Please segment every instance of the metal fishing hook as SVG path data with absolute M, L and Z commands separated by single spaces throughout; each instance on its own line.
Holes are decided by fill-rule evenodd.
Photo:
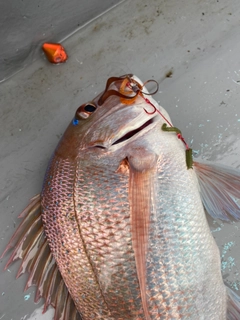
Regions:
M 157 110 L 157 108 L 151 103 L 150 102 L 148 99 L 145 99 L 146 102 L 150 104 L 153 108 L 153 111 L 151 112 L 148 111 L 144 108 L 143 108 L 145 112 L 149 115 L 153 115 Z

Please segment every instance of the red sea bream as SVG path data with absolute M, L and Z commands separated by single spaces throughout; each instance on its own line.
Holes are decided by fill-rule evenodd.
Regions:
M 17 276 L 29 271 L 29 277 L 26 287 L 37 284 L 36 299 L 45 298 L 44 312 L 51 303 L 55 308 L 55 320 L 95 319 L 110 320 L 177 320 L 240 320 L 240 306 L 239 297 L 225 286 L 222 279 L 219 250 L 211 233 L 206 217 L 205 209 L 213 217 L 226 220 L 240 217 L 239 199 L 240 195 L 240 173 L 235 170 L 205 162 L 192 162 L 189 158 L 189 149 L 179 130 L 173 126 L 167 112 L 153 99 L 140 79 L 132 75 L 109 78 L 105 91 L 92 100 L 80 106 L 53 154 L 46 173 L 41 195 L 35 196 L 21 215 L 23 220 L 6 249 L 14 247 L 7 266 L 18 258 L 23 259 Z

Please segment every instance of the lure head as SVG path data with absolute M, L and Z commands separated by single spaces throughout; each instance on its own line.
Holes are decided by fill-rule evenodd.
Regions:
M 52 63 L 57 64 L 65 62 L 68 58 L 68 56 L 64 48 L 61 44 L 57 43 L 44 43 L 42 46 L 42 48 L 48 60 Z

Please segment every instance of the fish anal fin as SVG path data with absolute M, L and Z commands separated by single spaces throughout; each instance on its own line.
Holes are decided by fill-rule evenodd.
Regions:
M 23 259 L 24 253 L 25 255 L 26 247 L 27 247 L 26 243 L 28 243 L 28 239 L 33 238 L 36 236 L 34 234 L 37 229 L 39 229 L 39 223 L 41 223 L 41 218 L 40 216 L 36 216 L 32 221 L 31 226 L 25 229 L 24 232 L 21 233 L 12 253 L 4 269 L 5 270 L 7 269 L 10 264 L 18 258 Z
M 64 313 L 63 310 L 65 306 L 67 298 L 67 290 L 65 285 L 64 284 L 63 279 L 61 279 L 60 283 L 59 283 L 57 292 L 55 302 L 55 306 L 56 310 L 54 316 L 54 320 L 63 320 Z
M 29 205 L 22 212 L 19 216 L 20 218 L 24 215 L 24 218 L 14 233 L 4 251 L 0 257 L 0 259 L 3 258 L 6 253 L 10 248 L 22 245 L 21 241 L 23 242 L 25 238 L 23 237 L 30 232 L 31 232 L 32 228 L 33 221 L 37 219 L 40 215 L 40 205 L 41 207 L 40 199 L 40 195 L 37 195 L 31 200 Z M 10 259 L 11 259 L 15 260 L 18 258 L 22 258 L 21 255 L 21 251 L 19 251 L 18 255 L 13 259 L 13 257 L 11 257 L 7 263 L 8 266 L 11 262 L 9 263 Z
M 56 264 L 56 263 L 51 252 L 50 252 L 47 259 L 46 260 L 41 272 L 37 285 L 37 288 L 34 301 L 36 303 L 40 300 L 44 293 L 46 289 L 46 281 L 48 281 L 48 278 L 54 264 Z
M 30 239 L 26 249 L 24 253 L 23 253 L 21 265 L 20 265 L 16 278 L 20 277 L 22 274 L 29 270 L 29 266 L 34 258 L 35 251 L 39 248 L 44 240 L 45 237 L 43 232 L 43 228 L 41 228 L 36 232 L 35 236 Z M 27 239 L 24 240 L 27 241 Z
M 43 312 L 44 314 L 47 310 L 49 305 L 54 305 L 51 300 L 53 288 L 55 281 L 55 279 L 59 271 L 57 267 L 56 263 L 55 263 L 52 268 L 51 273 L 50 272 L 49 277 L 45 293 L 44 294 L 45 302 L 43 310 Z
M 30 202 L 28 206 L 19 214 L 18 218 L 24 218 L 33 212 L 33 210 L 38 211 L 36 210 L 40 209 L 41 203 L 41 196 L 42 195 L 38 194 L 36 195 L 30 199 Z
M 32 268 L 26 284 L 24 291 L 28 289 L 30 286 L 35 285 L 37 284 L 40 270 L 41 270 L 41 266 L 44 260 L 43 260 L 47 250 L 49 251 L 48 243 L 47 243 L 46 239 L 45 239 L 40 248 L 38 255 L 36 255 L 34 260 L 33 261 Z
M 64 315 L 63 320 L 71 319 L 70 316 L 71 306 L 72 300 L 70 295 L 69 292 L 68 293 L 65 306 L 64 311 Z
M 220 219 L 228 221 L 232 219 L 240 220 L 240 171 L 218 164 L 214 164 L 210 162 L 200 161 L 194 161 L 194 170 L 198 178 L 200 188 L 200 192 L 203 204 L 207 212 L 215 219 Z
M 80 314 L 77 310 L 59 271 L 57 265 L 48 245 L 47 241 L 44 234 L 43 225 L 41 219 L 41 202 L 40 195 L 37 195 L 31 199 L 29 204 L 22 212 L 19 217 L 23 219 L 15 232 L 9 242 L 1 257 L 2 258 L 9 249 L 14 247 L 13 251 L 8 260 L 6 266 L 10 266 L 16 259 L 22 259 L 17 275 L 17 277 L 26 272 L 29 272 L 29 276 L 25 289 L 35 285 L 37 286 L 35 298 L 35 302 L 39 301 L 39 299 L 44 298 L 45 302 L 43 309 L 44 314 L 47 310 L 49 305 L 52 305 L 55 309 L 55 319 L 60 320 L 81 320 Z

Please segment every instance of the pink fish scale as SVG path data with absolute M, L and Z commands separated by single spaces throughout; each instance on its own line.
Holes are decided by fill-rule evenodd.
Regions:
M 75 191 L 75 200 L 80 227 L 85 244 L 87 254 L 90 260 L 106 303 L 110 308 L 112 317 L 119 319 L 135 318 L 138 313 L 139 319 L 143 319 L 143 312 L 141 309 L 141 300 L 139 296 L 139 286 L 137 277 L 130 230 L 130 222 L 128 196 L 128 177 L 114 174 L 100 168 L 92 166 L 77 170 L 77 181 Z M 83 185 L 88 185 L 88 189 L 84 189 Z
M 154 315 L 154 319 L 190 319 L 195 320 L 197 316 L 202 316 L 204 307 L 205 311 L 206 319 L 218 319 L 219 308 L 223 310 L 224 302 L 216 304 L 214 297 L 209 304 L 209 299 L 215 296 L 217 290 L 220 296 L 224 296 L 222 292 L 224 288 L 219 281 L 211 280 L 208 275 L 212 270 L 213 265 L 218 265 L 219 262 L 211 254 L 213 248 L 215 249 L 214 241 L 211 235 L 205 218 L 200 199 L 197 199 L 194 193 L 194 186 L 189 178 L 189 171 L 184 172 L 177 167 L 176 163 L 182 160 L 176 154 L 172 154 L 166 160 L 168 163 L 168 170 L 162 172 L 161 169 L 164 165 L 164 159 L 159 160 L 158 165 L 158 175 L 155 186 L 157 195 L 156 202 L 156 214 L 152 214 L 152 222 L 150 228 L 150 237 L 147 272 L 148 290 L 151 297 L 149 300 L 150 310 L 156 310 L 150 314 Z M 206 300 L 206 293 L 203 297 L 204 291 L 208 292 Z M 202 216 L 199 219 L 199 211 Z M 206 279 L 205 283 L 202 279 Z
M 46 232 L 51 249 L 58 264 L 59 269 L 66 284 L 78 308 L 82 310 L 83 314 L 87 314 L 92 317 L 92 313 L 89 306 L 94 306 L 95 311 L 99 309 L 105 319 L 108 315 L 108 311 L 103 300 L 98 284 L 94 275 L 90 272 L 91 268 L 88 258 L 85 253 L 85 247 L 83 242 L 79 233 L 79 227 L 76 216 L 73 199 L 75 169 L 68 160 L 62 160 L 57 162 L 53 162 L 49 169 L 49 173 L 45 181 L 44 188 L 50 188 L 47 193 L 44 189 L 45 195 L 42 205 L 44 210 L 42 214 Z M 57 188 L 58 192 L 52 193 L 51 188 Z

